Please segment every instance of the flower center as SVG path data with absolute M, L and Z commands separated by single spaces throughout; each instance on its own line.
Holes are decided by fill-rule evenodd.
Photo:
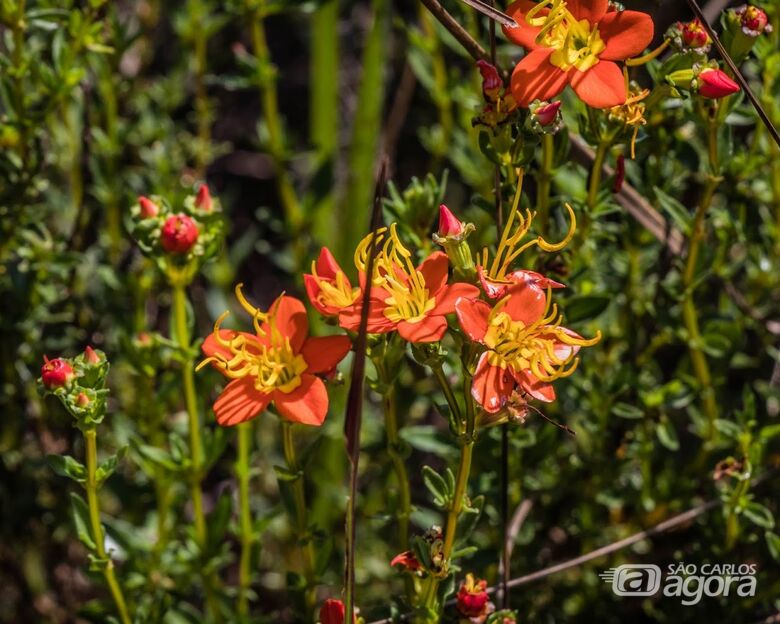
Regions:
M 325 306 L 332 306 L 338 308 L 345 308 L 350 306 L 358 299 L 360 292 L 360 288 L 352 288 L 343 271 L 337 271 L 335 278 L 332 280 L 327 280 L 319 277 L 316 270 L 316 262 L 312 262 L 312 274 L 320 289 L 317 299 L 318 302 Z
M 549 62 L 566 72 L 573 67 L 582 72 L 589 70 L 599 62 L 599 55 L 605 50 L 606 46 L 600 36 L 598 29 L 587 20 L 576 20 L 567 8 L 565 0 L 543 0 L 527 12 L 526 21 L 529 25 L 540 27 L 540 31 L 536 38 L 536 44 L 554 49 Z M 540 15 L 543 9 L 548 9 L 547 15 Z

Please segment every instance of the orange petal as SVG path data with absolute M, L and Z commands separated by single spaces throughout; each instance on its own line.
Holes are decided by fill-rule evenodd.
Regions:
M 338 263 L 330 250 L 326 247 L 322 247 L 320 254 L 316 263 L 316 268 L 319 278 L 335 279 L 336 275 L 341 269 Z
M 538 45 L 535 40 L 542 27 L 531 26 L 525 19 L 527 12 L 537 4 L 531 0 L 517 0 L 510 5 L 506 10 L 506 14 L 513 18 L 517 24 L 516 28 L 501 27 L 505 35 L 512 42 L 529 50 L 536 49 Z M 549 9 L 542 9 L 536 17 L 541 17 L 545 16 L 549 13 Z
M 400 321 L 398 325 L 398 332 L 403 339 L 412 343 L 426 343 L 435 342 L 441 340 L 447 329 L 447 322 L 445 316 L 428 316 L 416 323 L 411 323 L 407 321 Z
M 548 100 L 557 95 L 564 89 L 567 83 L 567 73 L 549 62 L 549 58 L 553 51 L 551 48 L 538 48 L 528 53 L 514 68 L 511 79 L 511 92 L 519 106 L 526 107 L 535 100 Z
M 323 381 L 311 374 L 302 374 L 301 379 L 301 385 L 290 393 L 284 393 L 278 390 L 273 393 L 273 399 L 276 409 L 282 417 L 292 422 L 315 426 L 320 426 L 326 417 L 328 408 L 328 395 Z
M 335 310 L 333 306 L 327 306 L 322 304 L 318 299 L 321 290 L 317 280 L 310 274 L 304 274 L 303 276 L 305 289 L 312 306 L 325 316 L 332 316 L 338 313 L 338 310 Z
M 316 337 L 311 337 L 307 339 L 302 348 L 300 353 L 308 364 L 307 372 L 313 374 L 330 372 L 344 358 L 351 348 L 352 344 L 349 338 L 343 335 L 336 336 Z
M 463 298 L 456 301 L 456 313 L 461 327 L 471 340 L 482 342 L 487 331 L 488 325 L 488 318 L 492 308 L 485 302 L 477 299 L 467 299 Z
M 384 316 L 384 311 L 387 307 L 383 300 L 390 296 L 382 289 L 374 287 L 372 290 L 371 301 L 369 306 L 368 323 L 367 327 L 368 333 L 386 333 L 394 330 L 397 325 Z M 339 316 L 339 323 L 341 327 L 350 331 L 359 331 L 362 309 L 361 303 L 356 302 L 353 306 L 342 311 Z M 379 291 L 382 293 L 380 299 L 374 296 Z
M 586 72 L 581 72 L 575 69 L 570 70 L 571 84 L 574 90 L 581 100 L 590 106 L 596 108 L 607 108 L 623 104 L 626 99 L 626 88 L 624 76 L 618 66 L 612 61 L 602 60 Z
M 219 355 L 228 359 L 233 358 L 233 353 L 228 349 L 218 343 L 213 333 L 207 336 L 201 346 L 202 352 L 208 357 Z M 234 330 L 222 329 L 218 331 L 220 338 L 226 341 L 230 340 L 239 335 L 244 336 L 248 345 L 248 351 L 253 352 L 259 352 L 259 346 L 260 342 L 257 336 L 244 332 L 239 332 Z
M 269 310 L 274 314 L 274 326 L 282 335 L 290 338 L 291 345 L 294 352 L 299 352 L 308 334 L 308 321 L 304 305 L 299 299 L 284 295 L 274 302 Z M 268 323 L 262 323 L 262 329 L 270 336 L 270 329 Z
M 425 280 L 426 286 L 429 292 L 434 295 L 446 285 L 448 274 L 449 261 L 446 253 L 438 251 L 433 253 L 429 256 L 419 265 L 418 269 L 422 274 Z
M 488 413 L 496 413 L 503 407 L 511 394 L 514 387 L 514 382 L 509 370 L 496 366 L 491 365 L 488 360 L 488 353 L 483 353 L 478 363 L 473 379 L 471 391 L 472 396 Z
M 555 390 L 550 383 L 542 382 L 529 371 L 514 372 L 515 379 L 523 390 L 535 399 L 545 402 L 553 402 L 556 398 Z
M 247 421 L 255 417 L 265 409 L 271 400 L 271 395 L 258 392 L 254 387 L 254 379 L 249 377 L 231 381 L 225 388 L 215 402 L 213 406 L 217 422 L 220 426 L 233 426 Z
M 455 310 L 455 302 L 461 298 L 475 299 L 479 297 L 480 291 L 475 285 L 459 282 L 445 287 L 436 296 L 436 305 L 431 314 L 436 314 L 440 315 L 453 313 Z
M 645 50 L 653 40 L 654 26 L 652 19 L 648 14 L 636 11 L 621 11 L 607 13 L 598 25 L 599 33 L 607 48 L 600 54 L 600 59 L 614 61 L 622 60 L 636 56 Z
M 609 7 L 609 0 L 567 0 L 566 7 L 577 20 L 587 19 L 592 25 L 600 21 L 605 15 Z
M 509 299 L 505 305 L 504 309 L 514 321 L 521 321 L 527 325 L 538 321 L 544 314 L 546 306 L 546 292 L 538 287 L 524 283 L 519 283 L 509 287 L 507 291 Z

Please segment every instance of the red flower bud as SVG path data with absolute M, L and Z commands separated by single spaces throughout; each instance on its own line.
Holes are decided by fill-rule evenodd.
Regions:
M 456 605 L 459 612 L 466 617 L 476 617 L 487 614 L 489 596 L 487 592 L 487 582 L 484 580 L 475 581 L 473 575 L 468 574 L 464 582 L 459 589 L 456 600 Z
M 82 408 L 88 406 L 91 402 L 89 398 L 84 392 L 80 392 L 76 400 L 77 405 Z
M 163 248 L 168 252 L 174 254 L 184 254 L 191 250 L 198 238 L 199 234 L 199 230 L 194 220 L 184 214 L 179 214 L 168 217 L 163 226 L 161 232 L 161 243 Z
M 694 19 L 693 21 L 687 23 L 681 24 L 681 34 L 683 43 L 690 48 L 701 48 L 706 46 L 711 43 L 710 37 L 706 30 L 698 19 Z
M 319 616 L 320 624 L 343 624 L 346 611 L 345 606 L 341 600 L 333 599 L 327 599 L 323 604 L 320 610 Z M 356 621 L 353 615 L 353 622 Z
M 718 69 L 708 69 L 703 70 L 699 75 L 700 85 L 698 91 L 701 96 L 712 99 L 718 99 L 738 92 L 740 89 L 739 85 L 730 78 L 722 71 Z
M 739 15 L 743 32 L 749 36 L 757 37 L 764 32 L 771 32 L 772 28 L 769 24 L 768 16 L 761 8 L 750 5 L 746 5 L 735 10 L 738 16 Z
M 556 119 L 562 103 L 561 101 L 549 102 L 551 103 L 544 104 L 533 110 L 533 114 L 537 122 L 542 126 L 547 126 L 553 123 Z
M 84 357 L 85 361 L 91 364 L 98 364 L 101 362 L 102 358 L 96 353 L 92 347 L 88 345 L 85 349 L 84 353 Z
M 482 87 L 483 95 L 487 101 L 495 101 L 498 97 L 500 92 L 503 87 L 503 81 L 496 67 L 484 60 L 479 59 L 476 64 L 482 76 Z
M 141 196 L 138 198 L 138 202 L 141 209 L 141 216 L 144 218 L 151 218 L 156 216 L 159 212 L 159 207 L 153 202 L 145 196 Z
M 197 208 L 205 212 L 209 212 L 212 207 L 212 199 L 209 190 L 208 186 L 205 184 L 203 184 L 199 187 L 196 198 L 194 203 Z
M 41 369 L 41 378 L 44 385 L 49 389 L 61 387 L 70 381 L 74 376 L 74 372 L 72 367 L 67 361 L 60 358 L 49 360 L 47 356 L 44 356 L 44 364 Z
M 421 567 L 419 562 L 412 551 L 405 551 L 400 553 L 393 558 L 390 563 L 391 567 L 399 566 L 411 572 L 418 571 Z
M 440 209 L 438 235 L 441 237 L 445 237 L 458 236 L 464 232 L 464 224 L 456 218 L 452 212 L 448 209 L 446 205 L 441 204 Z

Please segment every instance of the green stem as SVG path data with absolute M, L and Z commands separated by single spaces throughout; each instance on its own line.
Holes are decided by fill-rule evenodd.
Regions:
M 549 229 L 549 203 L 551 186 L 554 150 L 554 139 L 552 134 L 544 134 L 542 138 L 542 151 L 541 164 L 537 180 L 538 189 L 537 194 L 537 212 L 541 231 L 543 235 L 547 234 Z
M 96 430 L 92 428 L 84 431 L 86 450 L 87 479 L 85 483 L 92 534 L 96 547 L 96 553 L 99 559 L 104 560 L 103 572 L 116 606 L 122 624 L 130 624 L 131 621 L 123 594 L 115 575 L 113 562 L 108 556 L 105 549 L 105 540 L 101 523 L 98 499 Z
M 250 464 L 249 459 L 252 434 L 252 421 L 238 425 L 238 455 L 236 465 L 236 473 L 238 482 L 239 504 L 239 524 L 241 548 L 239 567 L 238 613 L 244 620 L 249 614 L 248 594 L 251 582 L 250 568 L 252 548 L 254 539 L 252 530 L 249 488 L 250 472 Z
M 592 211 L 596 204 L 601 181 L 603 168 L 606 155 L 610 146 L 609 142 L 601 140 L 596 149 L 594 160 L 591 171 L 590 176 L 587 200 L 588 214 Z M 590 220 L 590 215 L 587 219 Z
M 394 385 L 388 388 L 383 397 L 385 424 L 387 439 L 387 451 L 392 461 L 398 484 L 398 506 L 396 514 L 398 525 L 399 550 L 408 550 L 409 538 L 409 529 L 411 509 L 411 497 L 408 474 L 400 450 L 400 443 L 396 394 L 396 389 Z
M 308 534 L 306 501 L 302 468 L 300 466 L 297 459 L 293 436 L 293 424 L 282 419 L 283 450 L 288 470 L 292 473 L 297 473 L 297 477 L 290 483 L 292 490 L 294 503 L 296 528 L 298 541 L 302 551 L 304 576 L 307 584 L 306 597 L 307 616 L 314 608 L 316 603 L 315 568 L 315 555 L 312 542 Z
M 444 395 L 448 405 L 452 413 L 452 420 L 458 423 L 458 431 L 461 435 L 465 433 L 466 424 L 462 416 L 460 408 L 454 393 L 440 363 L 431 365 L 431 369 Z

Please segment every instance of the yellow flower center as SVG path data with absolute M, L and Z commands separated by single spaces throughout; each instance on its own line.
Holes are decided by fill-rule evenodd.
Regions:
M 431 296 L 422 273 L 416 269 L 412 261 L 412 254 L 403 244 L 398 236 L 395 222 L 389 229 L 384 227 L 377 230 L 376 244 L 381 246 L 374 263 L 372 281 L 374 285 L 388 291 L 389 295 L 384 301 L 387 306 L 384 311 L 384 315 L 393 322 L 404 320 L 411 323 L 418 323 L 436 306 L 436 298 Z M 355 265 L 361 271 L 366 271 L 372 234 L 362 240 L 355 251 Z
M 550 62 L 565 72 L 573 67 L 582 72 L 589 70 L 599 62 L 599 56 L 606 48 L 597 28 L 585 19 L 577 21 L 567 8 L 565 0 L 543 0 L 531 9 L 526 16 L 526 22 L 530 25 L 542 28 L 536 38 L 537 45 L 555 49 L 550 58 Z M 538 16 L 544 8 L 549 8 L 548 15 Z
M 276 326 L 276 309 L 282 297 L 279 297 L 268 312 L 262 312 L 250 304 L 244 297 L 239 283 L 236 287 L 236 295 L 243 308 L 252 315 L 256 333 L 261 340 L 255 341 L 238 332 L 228 340 L 220 335 L 221 324 L 230 312 L 223 313 L 216 321 L 213 332 L 216 343 L 231 354 L 217 353 L 203 360 L 198 366 L 198 370 L 209 363 L 216 363 L 228 378 L 237 379 L 249 376 L 254 378 L 254 388 L 265 395 L 277 390 L 288 394 L 300 386 L 302 373 L 309 367 L 302 356 L 294 353 L 290 341 L 290 337 L 282 335 Z M 262 323 L 267 323 L 267 329 L 262 328 Z
M 345 308 L 350 306 L 358 299 L 360 292 L 360 288 L 351 288 L 343 271 L 338 270 L 333 281 L 323 279 L 318 276 L 316 269 L 316 262 L 312 262 L 312 275 L 316 281 L 320 290 L 316 301 L 325 306 L 331 306 L 339 308 Z
M 488 328 L 484 341 L 489 350 L 487 359 L 491 365 L 505 369 L 509 367 L 516 371 L 530 371 L 541 381 L 548 382 L 571 375 L 578 365 L 574 347 L 592 346 L 600 340 L 600 333 L 594 338 L 590 340 L 569 335 L 561 326 L 562 318 L 557 311 L 557 307 L 554 303 L 551 310 L 548 290 L 547 308 L 541 318 L 529 325 L 521 321 L 515 321 L 503 309 L 511 296 L 505 297 L 495 307 L 488 318 Z M 573 348 L 565 349 L 560 348 L 561 343 Z M 556 354 L 556 345 L 560 350 Z M 565 351 L 565 357 L 560 351 Z

